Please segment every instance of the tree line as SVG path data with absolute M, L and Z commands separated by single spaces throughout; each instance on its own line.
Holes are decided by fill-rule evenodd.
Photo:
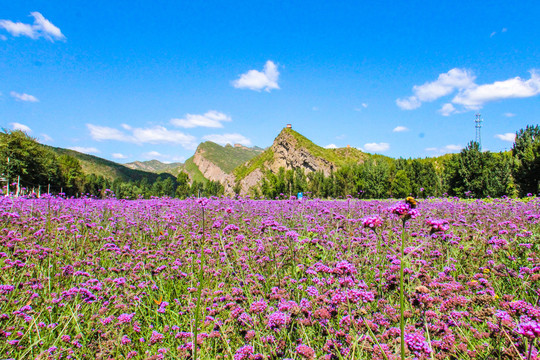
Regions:
M 2 193 L 5 194 L 9 186 L 10 193 L 15 193 L 18 184 L 20 192 L 26 194 L 62 193 L 68 196 L 94 196 L 99 198 L 108 197 L 112 194 L 118 198 L 127 199 L 158 197 L 165 196 L 183 198 L 191 196 L 218 196 L 223 195 L 224 191 L 223 185 L 215 181 L 200 182 L 196 181 L 190 182 L 188 174 L 181 172 L 176 179 L 171 175 L 158 176 L 154 181 L 144 177 L 139 180 L 124 181 L 120 178 L 112 179 L 100 175 L 84 173 L 80 161 L 76 158 L 67 154 L 59 155 L 54 152 L 23 132 L 18 130 L 10 131 L 5 129 L 0 135 L 0 176 L 2 187 Z
M 286 197 L 302 192 L 317 198 L 336 198 L 350 196 L 358 198 L 398 198 L 410 195 L 418 197 L 441 196 L 445 195 L 466 198 L 482 198 L 489 197 L 538 195 L 540 191 L 540 126 L 528 126 L 518 131 L 511 151 L 495 153 L 488 151 L 481 151 L 478 143 L 472 141 L 459 153 L 445 155 L 437 158 L 411 159 L 371 158 L 362 163 L 345 166 L 326 174 L 321 171 L 305 174 L 302 169 L 288 170 L 280 168 L 277 174 L 267 171 L 259 186 L 251 189 L 251 195 L 269 198 Z
M 444 196 L 472 197 L 477 198 L 489 197 L 537 195 L 540 191 L 540 128 L 537 124 L 518 131 L 511 151 L 495 153 L 481 150 L 477 142 L 471 142 L 458 154 L 449 154 L 436 158 L 414 159 L 395 159 L 380 157 L 369 158 L 362 163 L 348 165 L 326 174 L 320 171 L 306 174 L 302 169 L 287 170 L 280 168 L 277 174 L 267 171 L 260 184 L 250 190 L 250 195 L 272 199 L 287 197 L 302 192 L 318 198 L 335 198 L 351 196 L 358 198 L 398 198 L 410 195 L 417 197 Z M 187 173 L 182 172 L 175 178 L 169 174 L 160 176 L 152 180 L 146 177 L 138 180 L 123 181 L 120 177 L 113 180 L 100 175 L 84 173 L 80 161 L 69 155 L 58 155 L 23 132 L 4 130 L 0 135 L 0 177 L 5 195 L 8 182 L 12 184 L 18 180 L 27 193 L 50 192 L 56 194 L 62 192 L 69 196 L 92 195 L 100 198 L 114 195 L 118 198 L 130 199 L 168 196 L 182 198 L 193 196 L 220 196 L 224 194 L 224 186 L 216 181 L 191 181 Z M 237 184 L 233 191 L 239 193 L 241 187 Z

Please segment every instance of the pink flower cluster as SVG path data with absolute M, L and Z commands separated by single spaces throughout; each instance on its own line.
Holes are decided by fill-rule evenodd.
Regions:
M 370 216 L 365 218 L 362 220 L 362 224 L 365 228 L 369 228 L 367 227 L 374 229 L 382 226 L 383 222 L 382 218 L 379 216 Z
M 447 231 L 449 228 L 448 221 L 446 220 L 434 219 L 432 220 L 427 220 L 426 222 L 431 228 L 430 233 L 433 234 L 433 233 L 442 231 L 443 232 Z
M 532 339 L 539 338 L 540 336 L 540 323 L 536 321 L 532 320 L 524 322 L 523 322 L 519 324 L 516 330 L 516 332 L 532 340 Z

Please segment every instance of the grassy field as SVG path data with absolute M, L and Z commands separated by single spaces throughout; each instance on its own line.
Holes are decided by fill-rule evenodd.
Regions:
M 138 201 L 46 198 L 36 199 L 0 199 L 1 228 L 0 246 L 0 359 L 194 359 L 400 359 L 401 308 L 404 314 L 405 358 L 425 359 L 537 359 L 540 333 L 540 259 L 539 254 L 540 202 L 536 197 L 525 200 L 499 199 L 464 201 L 453 199 L 432 199 L 419 201 L 414 216 L 398 216 L 403 203 L 395 201 L 332 201 L 310 200 L 257 201 L 246 199 L 155 199 Z M 400 304 L 400 268 L 403 272 L 403 308 Z

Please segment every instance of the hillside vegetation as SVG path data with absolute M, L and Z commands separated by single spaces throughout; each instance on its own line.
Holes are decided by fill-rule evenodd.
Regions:
M 93 174 L 97 176 L 101 176 L 112 181 L 118 179 L 122 181 L 139 181 L 145 179 L 150 182 L 154 182 L 160 175 L 152 172 L 145 171 L 128 168 L 127 166 L 120 164 L 95 156 L 78 152 L 73 150 L 43 145 L 59 155 L 67 155 L 79 160 L 82 169 L 85 174 Z M 174 177 L 171 175 L 166 173 L 165 177 Z

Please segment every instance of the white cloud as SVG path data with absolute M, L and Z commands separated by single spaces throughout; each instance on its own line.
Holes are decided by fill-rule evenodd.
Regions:
M 93 139 L 98 141 L 111 140 L 141 144 L 146 143 L 157 144 L 166 143 L 179 144 L 187 149 L 192 149 L 196 147 L 194 136 L 175 130 L 170 130 L 162 126 L 155 126 L 151 128 L 132 128 L 128 126 L 131 133 L 130 135 L 120 130 L 114 128 L 89 124 L 87 124 L 90 134 Z
M 507 28 L 502 28 L 501 32 L 505 33 L 506 31 L 507 33 Z
M 27 133 L 31 133 L 32 132 L 31 128 L 26 125 L 20 123 L 14 122 L 10 124 L 13 130 L 19 130 Z
M 512 117 L 516 116 L 516 114 L 508 112 L 503 114 L 505 117 Z
M 92 154 L 96 154 L 101 152 L 96 148 L 94 147 L 84 147 L 74 146 L 76 147 L 72 147 L 68 148 L 68 149 L 76 151 L 81 153 Z
M 354 110 L 359 112 L 368 107 L 368 104 L 367 103 L 363 103 L 361 104 L 362 108 L 359 107 L 354 109 Z
M 203 115 L 193 114 L 186 114 L 185 119 L 173 119 L 170 121 L 173 125 L 184 128 L 206 127 L 211 128 L 222 128 L 223 126 L 222 122 L 227 122 L 231 121 L 231 117 L 223 113 L 213 110 L 207 112 Z
M 264 90 L 269 92 L 273 89 L 280 89 L 277 80 L 278 82 L 279 73 L 277 69 L 277 65 L 269 59 L 266 63 L 262 72 L 255 70 L 250 70 L 246 73 L 240 75 L 240 78 L 232 82 L 232 84 L 235 88 L 255 90 L 256 91 Z
M 202 139 L 214 142 L 221 145 L 231 144 L 241 144 L 245 146 L 251 146 L 251 141 L 243 135 L 236 133 L 230 133 L 228 134 L 218 134 L 206 135 Z
M 335 149 L 338 147 L 334 144 L 330 144 L 326 146 L 325 147 L 325 148 L 330 149 Z
M 464 146 L 458 145 L 454 145 L 450 144 L 452 145 L 446 145 L 444 148 L 444 149 L 452 151 L 459 151 L 464 148 L 462 147 Z
M 411 96 L 405 99 L 396 99 L 396 103 L 398 107 L 399 107 L 403 110 L 413 110 L 421 106 L 421 102 L 414 96 Z
M 18 101 L 29 102 L 39 102 L 39 101 L 35 96 L 24 93 L 18 93 L 14 91 L 12 91 L 11 90 L 10 95 Z
M 170 156 L 162 154 L 156 151 L 151 151 L 149 152 L 143 153 L 142 156 L 149 159 L 160 159 L 167 158 Z
M 474 84 L 475 76 L 469 71 L 465 69 L 454 68 L 447 72 L 439 75 L 437 80 L 431 82 L 427 82 L 422 85 L 417 85 L 413 86 L 413 91 L 414 95 L 404 99 L 397 99 L 396 103 L 401 109 L 408 110 L 412 110 L 421 106 L 422 102 L 430 102 L 447 95 L 451 93 L 456 89 L 462 89 L 470 87 Z
M 404 132 L 410 130 L 407 127 L 403 126 L 398 126 L 393 129 L 393 132 Z
M 476 78 L 469 70 L 455 68 L 444 74 L 440 74 L 437 80 L 432 82 L 428 82 L 422 85 L 413 87 L 413 95 L 406 98 L 396 100 L 396 104 L 402 109 L 407 110 L 412 110 L 420 107 L 423 102 L 429 102 L 457 91 L 457 95 L 455 95 L 451 102 L 443 105 L 439 112 L 444 116 L 448 116 L 453 113 L 463 112 L 455 108 L 454 105 L 461 105 L 464 110 L 479 110 L 484 104 L 488 102 L 512 98 L 525 98 L 535 96 L 540 94 L 540 76 L 536 70 L 530 70 L 531 76 L 528 80 L 517 77 L 502 81 L 497 81 L 491 84 L 487 84 L 479 85 L 474 82 Z
M 363 148 L 367 151 L 372 152 L 382 152 L 387 151 L 390 147 L 391 146 L 387 143 L 382 142 L 380 143 L 366 143 Z
M 446 103 L 438 110 L 441 115 L 446 116 L 448 116 L 456 112 L 458 112 L 457 111 L 454 106 L 450 103 Z
M 43 142 L 52 142 L 53 140 L 53 138 L 46 134 L 42 133 L 40 136 L 40 140 Z
M 0 40 L 5 41 L 7 40 L 7 37 L 4 35 L 0 35 Z
M 484 103 L 494 101 L 511 98 L 525 98 L 535 96 L 540 94 L 540 74 L 533 70 L 530 79 L 526 80 L 517 77 L 503 81 L 497 81 L 491 84 L 477 85 L 470 88 L 461 90 L 451 102 L 462 105 L 467 109 L 474 110 L 481 108 Z
M 450 144 L 451 145 L 447 145 L 441 148 L 434 147 L 426 148 L 425 150 L 427 151 L 439 153 L 443 154 L 447 153 L 451 153 L 461 151 L 463 148 L 464 147 L 460 145 Z
M 502 134 L 498 134 L 494 136 L 499 139 L 504 141 L 511 142 L 513 143 L 515 140 L 516 134 L 514 133 L 506 133 Z
M 491 37 L 495 36 L 496 34 L 495 30 L 494 32 L 491 33 L 490 36 Z
M 111 140 L 130 142 L 134 142 L 132 138 L 126 134 L 119 130 L 114 128 L 89 124 L 87 124 L 87 128 L 90 130 L 90 134 L 93 139 L 98 141 Z
M 179 156 L 174 156 L 166 154 L 162 154 L 157 151 L 148 151 L 150 152 L 143 153 L 142 156 L 143 157 L 147 159 L 156 159 L 164 163 L 179 162 L 183 162 L 185 161 L 185 157 Z
M 37 39 L 41 37 L 45 38 L 50 41 L 59 40 L 65 40 L 65 37 L 59 28 L 54 25 L 48 20 L 39 12 L 33 12 L 29 14 L 34 18 L 34 24 L 27 24 L 19 22 L 14 22 L 10 20 L 0 20 L 0 28 L 4 29 L 12 35 L 17 37 L 21 36 L 25 36 L 33 39 Z
M 128 158 L 128 156 L 121 153 L 112 153 L 111 156 L 115 159 L 124 159 Z
M 187 148 L 192 148 L 194 145 L 195 137 L 181 132 L 180 131 L 170 130 L 162 126 L 155 126 L 151 128 L 133 128 L 133 137 L 135 138 L 135 142 L 140 143 L 151 143 L 155 144 L 160 143 L 168 143 L 179 144 Z

